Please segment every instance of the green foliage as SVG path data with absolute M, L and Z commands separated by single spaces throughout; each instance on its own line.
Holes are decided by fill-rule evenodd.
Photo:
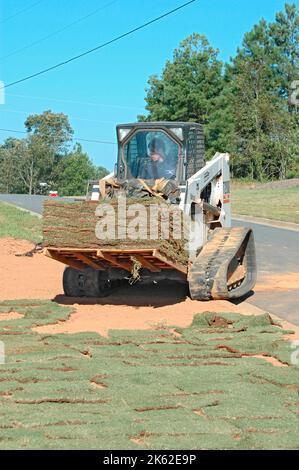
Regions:
M 264 356 L 272 356 L 289 365 L 292 348 L 283 338 L 284 330 L 271 324 L 270 316 L 243 316 L 236 314 L 221 314 L 220 325 L 214 323 L 215 313 L 198 314 L 189 328 L 166 329 L 143 331 L 110 331 L 108 339 L 93 333 L 53 335 L 34 331 L 35 327 L 68 320 L 72 310 L 49 301 L 18 301 L 0 302 L 0 339 L 5 343 L 6 363 L 0 366 L 1 449 L 294 449 L 299 447 L 297 406 L 298 398 L 298 366 L 276 367 L 266 361 Z M 22 314 L 22 318 L 1 321 L 1 314 L 12 311 Z
M 263 20 L 245 35 L 242 48 L 238 50 L 237 56 L 227 68 L 231 89 L 230 97 L 235 124 L 233 131 L 235 142 L 232 163 L 233 175 L 236 177 L 249 176 L 253 179 L 276 178 L 285 178 L 288 170 L 294 162 L 297 150 L 296 120 L 290 112 L 286 95 L 283 91 L 286 82 L 285 76 L 280 75 L 281 65 L 285 60 L 276 44 L 277 24 L 270 25 Z
M 57 115 L 48 110 L 41 114 L 29 116 L 24 123 L 28 134 L 25 139 L 8 138 L 0 148 L 0 191 L 7 193 L 45 194 L 51 189 L 55 190 L 59 189 L 62 194 L 68 195 L 85 194 L 87 180 L 93 178 L 100 178 L 108 173 L 105 168 L 94 166 L 87 155 L 82 152 L 82 148 L 78 145 L 70 152 L 69 146 L 73 133 L 67 116 L 61 113 Z
M 172 61 L 167 61 L 160 79 L 155 75 L 151 76 L 148 82 L 149 86 L 146 97 L 148 116 L 139 116 L 139 120 L 161 121 L 159 120 L 200 122 L 205 123 L 205 130 L 208 148 L 213 148 L 215 125 L 211 123 L 210 117 L 215 108 L 217 100 L 223 88 L 223 80 L 221 75 L 222 63 L 217 59 L 218 51 L 212 48 L 205 37 L 195 33 L 183 41 L 174 52 Z
M 178 120 L 202 122 L 205 126 L 206 145 L 208 158 L 216 151 L 230 152 L 232 156 L 232 170 L 234 178 L 248 177 L 259 180 L 281 178 L 298 175 L 298 162 L 299 124 L 296 106 L 291 104 L 292 82 L 299 79 L 299 14 L 295 4 L 286 4 L 284 11 L 277 13 L 275 22 L 271 23 L 262 20 L 245 34 L 242 45 L 230 64 L 226 64 L 223 75 L 221 62 L 217 58 L 218 52 L 211 47 L 206 38 L 195 33 L 184 40 L 174 52 L 173 61 L 167 61 L 160 79 L 155 74 L 149 78 L 146 99 L 147 116 L 139 116 L 139 120 Z
M 72 137 L 73 133 L 73 129 L 71 127 L 67 116 L 62 113 L 56 114 L 48 110 L 39 115 L 31 115 L 26 119 L 25 124 L 26 129 L 30 136 L 40 144 L 41 142 L 45 142 L 48 148 L 52 150 L 54 154 L 61 154 L 66 150 L 66 146 Z
M 87 154 L 83 152 L 80 144 L 77 144 L 74 150 L 64 157 L 60 159 L 56 169 L 57 173 L 57 177 L 56 182 L 59 193 L 65 196 L 80 195 L 85 195 L 86 193 L 87 181 L 93 179 L 99 179 L 107 175 L 108 171 L 102 167 L 96 167 L 91 161 Z
M 299 42 L 299 18 L 297 6 L 294 4 L 285 4 L 285 12 L 278 12 L 276 16 L 276 21 L 270 25 L 270 35 L 272 39 L 274 48 L 275 61 L 277 65 L 277 70 L 279 78 L 278 84 L 280 91 L 280 95 L 288 99 L 288 103 L 289 111 L 292 111 L 292 106 L 289 100 L 291 93 L 291 85 L 294 80 L 298 80 Z
M 8 138 L 0 148 L 0 192 L 5 193 L 9 193 L 18 192 L 23 186 L 18 174 L 18 169 L 16 163 L 16 154 L 17 148 L 21 149 L 22 141 L 12 138 Z

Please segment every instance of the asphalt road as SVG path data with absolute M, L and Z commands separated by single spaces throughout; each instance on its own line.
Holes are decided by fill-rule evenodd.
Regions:
M 268 275 L 274 276 L 277 280 L 285 278 L 286 275 L 290 275 L 290 284 L 294 278 L 298 286 L 299 272 L 299 232 L 284 229 L 274 228 L 268 226 L 246 222 L 237 221 L 233 220 L 233 226 L 247 226 L 253 229 L 255 238 L 257 255 L 258 275 L 258 284 L 263 284 Z M 299 325 L 299 289 L 294 289 L 291 285 L 289 290 L 278 290 L 264 291 L 256 290 L 252 296 L 247 298 L 247 301 L 267 311 L 269 311 L 293 323 Z
M 264 277 L 268 275 L 277 275 L 278 278 L 288 273 L 299 273 L 299 232 L 284 229 L 268 227 L 264 225 L 233 220 L 233 226 L 243 226 L 252 227 L 254 231 L 256 244 L 258 269 L 258 282 L 262 282 Z M 293 288 L 288 290 L 280 291 L 273 290 L 269 292 L 257 291 L 247 298 L 247 301 L 270 312 L 274 313 L 287 320 L 299 325 L 299 291 Z M 0 194 L 0 200 L 10 203 L 22 208 L 41 214 L 42 212 L 42 205 L 47 196 L 9 195 Z
M 49 197 L 40 195 L 32 196 L 28 195 L 8 194 L 0 194 L 0 200 L 17 206 L 24 209 L 40 214 L 42 213 L 43 202 Z

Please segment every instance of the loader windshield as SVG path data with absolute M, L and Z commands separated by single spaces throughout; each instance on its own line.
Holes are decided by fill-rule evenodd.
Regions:
M 149 179 L 158 179 L 162 178 L 171 179 L 176 179 L 180 148 L 179 144 L 165 133 L 161 131 L 150 131 L 142 130 L 135 133 L 126 143 L 123 149 L 123 156 L 127 171 L 127 175 L 132 178 Z

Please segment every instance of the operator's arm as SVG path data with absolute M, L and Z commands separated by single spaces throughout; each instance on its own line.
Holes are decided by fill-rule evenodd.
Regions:
M 143 157 L 139 159 L 138 165 L 137 178 L 143 179 L 147 179 L 149 178 L 148 171 L 148 163 L 149 165 L 148 157 Z

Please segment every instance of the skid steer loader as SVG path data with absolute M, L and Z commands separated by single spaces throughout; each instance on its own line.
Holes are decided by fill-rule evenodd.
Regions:
M 217 153 L 210 161 L 205 162 L 203 129 L 201 124 L 178 122 L 141 122 L 117 126 L 118 158 L 114 173 L 100 180 L 97 188 L 98 198 L 105 198 L 121 189 L 126 190 L 128 197 L 139 191 L 147 191 L 149 195 L 162 196 L 166 203 L 178 206 L 196 227 L 193 238 L 189 261 L 186 266 L 176 262 L 161 254 L 158 249 L 140 249 L 137 245 L 126 249 L 118 247 L 108 249 L 61 247 L 47 247 L 46 255 L 68 265 L 64 272 L 63 283 L 65 294 L 69 296 L 89 296 L 98 297 L 107 295 L 129 275 L 132 269 L 132 259 L 137 260 L 140 268 L 139 279 L 157 282 L 163 279 L 180 281 L 188 284 L 191 298 L 198 300 L 223 299 L 233 299 L 242 297 L 254 287 L 256 280 L 256 263 L 254 237 L 251 228 L 231 228 L 229 155 Z

